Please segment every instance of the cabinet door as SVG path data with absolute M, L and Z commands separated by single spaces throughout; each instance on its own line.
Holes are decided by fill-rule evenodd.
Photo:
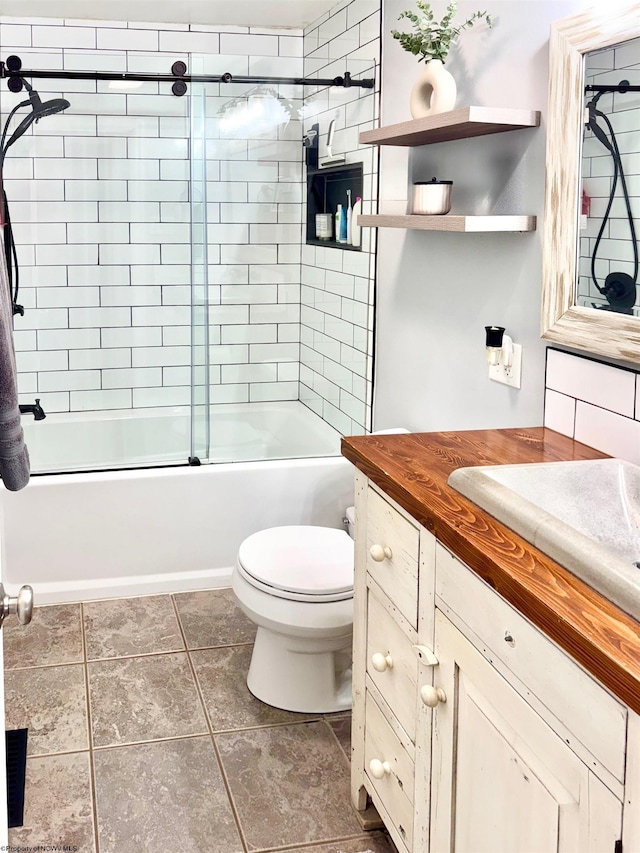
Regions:
M 621 831 L 621 803 L 563 742 L 440 611 L 436 611 L 435 652 L 440 663 L 435 672 L 435 685 L 444 691 L 444 700 L 434 709 L 431 822 L 431 850 L 440 853 L 577 853 L 612 853 Z

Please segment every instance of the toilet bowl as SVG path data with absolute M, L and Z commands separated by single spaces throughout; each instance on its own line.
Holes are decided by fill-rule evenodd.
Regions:
M 285 710 L 310 713 L 324 713 L 350 709 L 351 705 L 351 674 L 354 554 L 353 541 L 344 530 L 313 526 L 286 526 L 262 530 L 245 539 L 239 549 L 232 579 L 232 587 L 240 608 L 258 627 L 246 684 L 252 694 L 265 703 Z
M 354 507 L 349 507 L 344 521 L 350 532 L 333 528 L 300 525 L 269 528 L 251 535 L 240 544 L 232 579 L 232 587 L 241 610 L 258 626 L 247 681 L 248 688 L 255 697 L 268 704 L 285 710 L 307 713 L 326 713 L 351 709 L 351 667 L 352 647 L 354 555 L 353 531 L 355 522 Z M 405 428 L 392 428 L 371 434 L 408 433 Z

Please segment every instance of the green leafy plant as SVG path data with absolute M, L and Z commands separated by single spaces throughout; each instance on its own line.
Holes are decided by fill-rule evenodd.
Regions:
M 397 30 L 392 30 L 392 36 L 399 41 L 403 49 L 417 56 L 420 61 L 428 61 L 434 59 L 444 61 L 460 33 L 464 30 L 474 26 L 475 21 L 486 20 L 487 26 L 492 27 L 492 17 L 485 11 L 478 11 L 460 25 L 454 27 L 453 20 L 457 11 L 457 0 L 451 0 L 441 21 L 435 21 L 433 12 L 430 3 L 425 0 L 415 0 L 420 14 L 410 11 L 405 11 L 400 15 L 398 20 L 405 18 L 411 21 L 414 27 L 415 33 L 403 33 Z

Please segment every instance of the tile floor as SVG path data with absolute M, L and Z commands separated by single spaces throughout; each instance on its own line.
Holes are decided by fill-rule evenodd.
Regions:
M 4 627 L 6 728 L 29 728 L 25 825 L 10 831 L 11 845 L 71 845 L 80 853 L 248 853 L 269 850 L 321 853 L 391 853 L 395 849 L 384 832 L 363 832 L 349 802 L 349 714 L 304 716 L 264 706 L 248 692 L 245 682 L 255 629 L 236 606 L 230 589 L 36 608 L 32 624 L 22 629 L 13 619 Z

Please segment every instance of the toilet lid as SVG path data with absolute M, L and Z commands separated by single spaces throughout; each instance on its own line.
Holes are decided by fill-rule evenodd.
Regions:
M 353 588 L 354 570 L 354 552 L 353 541 L 344 530 L 313 526 L 285 526 L 262 530 L 246 538 L 239 548 L 238 561 L 246 573 L 258 581 L 280 590 L 305 595 L 333 595 L 351 592 Z

